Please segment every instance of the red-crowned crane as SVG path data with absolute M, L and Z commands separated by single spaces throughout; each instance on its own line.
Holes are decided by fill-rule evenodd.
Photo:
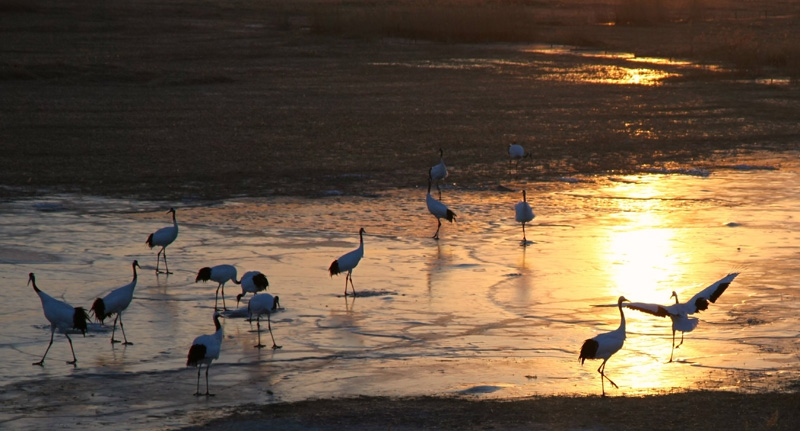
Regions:
M 173 225 L 162 228 L 151 234 L 150 234 L 145 243 L 151 248 L 158 246 L 162 246 L 157 255 L 157 262 L 156 273 L 163 273 L 159 270 L 160 260 L 160 256 L 163 254 L 165 266 L 164 274 L 171 274 L 168 268 L 166 252 L 166 247 L 176 240 L 179 231 L 176 219 L 176 212 L 174 208 L 171 208 L 167 213 L 172 213 Z
M 525 152 L 523 147 L 516 143 L 512 143 L 514 144 L 509 144 L 508 151 L 509 156 L 511 161 L 515 161 L 515 168 L 518 169 L 519 163 L 522 159 L 527 158 L 532 158 L 532 154 Z
M 433 198 L 430 192 L 431 191 L 432 177 L 429 175 L 428 184 L 428 191 L 426 197 L 426 204 L 430 213 L 436 217 L 437 221 L 437 229 L 433 237 L 433 239 L 439 240 L 438 234 L 441 227 L 441 219 L 444 218 L 452 223 L 456 219 L 456 214 L 445 206 L 443 203 Z
M 243 297 L 249 292 L 255 296 L 258 292 L 266 290 L 269 286 L 268 277 L 259 271 L 249 271 L 242 275 L 240 282 L 242 293 L 237 295 L 237 308 L 242 297 Z
M 605 396 L 604 385 L 604 379 L 608 380 L 615 388 L 619 388 L 613 381 L 604 374 L 604 371 L 607 360 L 614 354 L 621 349 L 626 338 L 626 330 L 625 317 L 622 308 L 622 302 L 629 302 L 624 296 L 620 296 L 618 300 L 618 307 L 620 312 L 621 320 L 619 327 L 612 331 L 600 334 L 590 339 L 585 340 L 579 355 L 579 360 L 582 366 L 586 359 L 603 359 L 603 362 L 597 370 L 601 377 L 602 396 Z
M 195 283 L 201 281 L 205 282 L 209 280 L 218 282 L 215 297 L 215 310 L 218 310 L 218 301 L 220 290 L 222 290 L 223 306 L 223 310 L 227 310 L 225 302 L 224 290 L 224 286 L 227 281 L 231 281 L 237 285 L 241 284 L 241 281 L 236 279 L 237 275 L 237 270 L 233 265 L 224 264 L 211 267 L 204 267 L 199 270 L 196 277 Z
M 436 181 L 436 186 L 439 193 L 439 199 L 441 199 L 440 181 L 445 179 L 448 175 L 447 168 L 443 159 L 443 149 L 440 148 L 439 151 L 440 156 L 440 160 L 438 164 L 429 169 L 429 173 L 432 180 Z
M 532 209 L 530 205 L 527 201 L 526 191 L 522 190 L 523 200 L 515 204 L 515 217 L 516 221 L 522 224 L 523 235 L 523 239 L 522 244 L 527 246 L 527 242 L 525 230 L 525 224 L 533 220 L 535 216 Z
M 206 366 L 205 376 L 206 380 L 206 391 L 205 396 L 213 396 L 214 394 L 209 393 L 208 375 L 210 366 L 213 361 L 219 358 L 223 336 L 223 328 L 219 321 L 219 313 L 215 311 L 213 315 L 213 319 L 216 330 L 215 333 L 198 336 L 193 342 L 188 353 L 187 362 L 187 367 L 192 366 L 197 367 L 197 388 L 194 396 L 198 396 L 202 395 L 199 390 L 200 372 L 204 363 Z
M 121 342 L 114 338 L 117 321 L 118 319 L 124 338 L 124 345 L 129 345 L 134 344 L 127 340 L 121 315 L 124 310 L 130 305 L 137 282 L 137 267 L 141 268 L 137 260 L 133 260 L 132 265 L 133 277 L 131 282 L 125 285 L 115 289 L 102 298 L 97 298 L 94 302 L 91 308 L 97 320 L 102 323 L 107 318 L 116 313 L 113 325 L 112 333 L 110 342 L 113 343 Z
M 721 279 L 708 286 L 692 297 L 688 302 L 680 303 L 677 294 L 674 290 L 670 298 L 675 297 L 675 304 L 667 305 L 666 306 L 657 304 L 633 302 L 625 305 L 628 308 L 661 317 L 669 316 L 672 321 L 672 348 L 669 362 L 673 362 L 674 349 L 679 348 L 683 343 L 685 332 L 690 332 L 696 328 L 699 322 L 699 318 L 689 317 L 689 315 L 708 309 L 709 302 L 714 303 L 729 286 L 732 281 L 740 274 L 738 273 L 730 273 Z M 679 344 L 675 346 L 675 335 L 676 331 L 681 331 L 681 340 Z
M 34 290 L 40 298 L 43 310 L 46 318 L 50 323 L 50 327 L 51 337 L 47 348 L 41 360 L 32 364 L 42 366 L 49 350 L 53 343 L 54 333 L 57 328 L 60 332 L 64 334 L 68 341 L 72 352 L 73 360 L 66 363 L 76 365 L 77 361 L 74 350 L 72 340 L 66 332 L 73 329 L 81 331 L 85 337 L 89 316 L 85 309 L 81 307 L 74 307 L 64 302 L 54 298 L 39 289 L 36 283 L 34 273 L 29 273 L 29 277 L 28 284 L 33 286 Z
M 356 296 L 352 279 L 352 270 L 357 266 L 364 254 L 364 249 L 363 234 L 367 232 L 365 230 L 362 226 L 359 231 L 360 243 L 358 248 L 347 253 L 332 262 L 328 270 L 331 277 L 347 271 L 347 274 L 345 284 L 344 296 L 347 296 L 348 279 L 354 296 Z
M 257 318 L 258 344 L 253 347 L 260 348 L 266 347 L 261 343 L 260 332 L 260 316 L 266 313 L 268 320 L 268 329 L 273 341 L 272 349 L 280 349 L 282 346 L 277 345 L 271 329 L 271 314 L 280 308 L 279 297 L 268 294 L 260 294 L 252 297 L 248 304 L 248 311 L 251 321 L 254 314 Z

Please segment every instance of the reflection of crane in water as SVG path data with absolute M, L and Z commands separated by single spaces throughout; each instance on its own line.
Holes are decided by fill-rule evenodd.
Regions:
M 621 349 L 626 338 L 626 328 L 625 317 L 622 308 L 622 303 L 628 301 L 624 296 L 620 296 L 618 300 L 618 307 L 620 312 L 621 320 L 619 327 L 612 331 L 601 334 L 586 340 L 582 346 L 579 356 L 579 360 L 582 366 L 586 359 L 604 359 L 597 371 L 601 376 L 601 381 L 602 395 L 605 396 L 604 387 L 604 379 L 608 380 L 615 388 L 619 388 L 613 381 L 604 374 L 604 371 L 607 360 L 614 354 Z
M 709 302 L 714 303 L 729 286 L 739 273 L 730 273 L 693 296 L 690 300 L 684 303 L 680 303 L 677 294 L 674 290 L 670 298 L 675 297 L 675 304 L 664 306 L 658 304 L 642 303 L 630 303 L 625 305 L 626 307 L 660 317 L 664 317 L 669 316 L 672 321 L 672 349 L 669 362 L 673 361 L 674 349 L 680 347 L 683 343 L 684 337 L 684 333 L 693 331 L 697 326 L 699 322 L 699 318 L 691 318 L 687 316 L 700 311 L 706 310 L 709 306 Z M 675 346 L 675 335 L 676 331 L 681 331 L 681 340 L 679 344 Z

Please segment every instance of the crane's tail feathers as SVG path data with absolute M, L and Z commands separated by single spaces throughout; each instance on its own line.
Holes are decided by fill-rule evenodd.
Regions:
M 594 359 L 596 354 L 599 347 L 599 343 L 593 339 L 587 339 L 582 346 L 579 356 L 579 360 L 582 366 L 586 358 L 587 359 Z
M 197 366 L 201 360 L 205 358 L 206 352 L 206 346 L 202 344 L 195 344 L 190 347 L 187 359 L 187 366 Z
M 95 317 L 98 322 L 103 323 L 104 319 L 107 317 L 105 311 L 105 304 L 103 298 L 97 298 L 91 307 L 91 309 Z
M 211 268 L 209 267 L 202 267 L 198 272 L 195 282 L 196 283 L 199 281 L 205 281 L 203 282 L 210 280 L 211 276 Z
M 86 310 L 82 307 L 75 307 L 74 310 L 73 321 L 73 325 L 74 329 L 80 330 L 84 336 L 86 332 L 87 328 L 87 323 L 89 322 L 90 318 Z
M 334 275 L 338 275 L 340 272 L 338 260 L 334 260 L 336 261 L 333 261 L 328 270 L 330 274 L 331 278 Z
M 456 215 L 452 210 L 448 209 L 446 215 L 446 219 L 451 222 L 452 222 L 456 219 Z
M 153 234 L 150 234 L 147 239 L 146 242 L 147 245 L 151 248 L 155 247 L 154 246 L 153 241 Z
M 253 277 L 253 282 L 256 286 L 258 291 L 262 291 L 267 289 L 269 285 L 269 283 L 267 277 L 263 274 L 258 274 Z

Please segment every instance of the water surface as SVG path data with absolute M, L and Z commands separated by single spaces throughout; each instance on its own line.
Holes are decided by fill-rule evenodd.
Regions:
M 799 262 L 800 167 L 796 155 L 763 154 L 749 159 L 719 160 L 713 168 L 662 170 L 628 176 L 582 176 L 535 183 L 508 181 L 508 190 L 444 188 L 442 200 L 458 214 L 457 223 L 443 225 L 439 242 L 430 238 L 437 224 L 424 206 L 425 189 L 391 189 L 374 196 L 333 196 L 314 200 L 288 197 L 160 203 L 65 195 L 1 203 L 0 279 L 3 284 L 0 319 L 1 422 L 16 429 L 103 429 L 168 429 L 217 416 L 244 402 L 258 403 L 356 395 L 466 394 L 470 396 L 515 397 L 539 394 L 599 394 L 598 360 L 579 366 L 577 353 L 584 339 L 618 327 L 620 313 L 612 305 L 621 294 L 635 301 L 669 303 L 673 289 L 684 299 L 730 272 L 742 272 L 716 304 L 700 315 L 701 322 L 668 364 L 671 336 L 670 321 L 627 310 L 628 340 L 608 364 L 606 372 L 620 386 L 608 395 L 621 396 L 703 388 L 751 391 L 796 389 L 800 372 L 799 299 L 795 271 Z M 196 371 L 185 367 L 186 354 L 194 336 L 211 332 L 215 285 L 193 282 L 199 267 L 231 262 L 241 271 L 260 270 L 269 276 L 270 293 L 279 295 L 284 309 L 272 315 L 273 331 L 281 350 L 257 349 L 255 327 L 234 310 L 226 314 L 223 352 L 210 371 L 212 398 L 194 397 Z M 132 305 L 124 315 L 130 346 L 110 345 L 110 327 L 92 324 L 86 338 L 74 334 L 77 368 L 64 363 L 71 357 L 65 338 L 58 334 L 43 367 L 31 366 L 48 346 L 49 330 L 37 297 L 26 283 L 29 272 L 35 272 L 39 288 L 74 305 L 90 306 L 94 298 L 128 282 L 134 258 L 143 265 Z M 167 250 L 172 276 L 154 274 L 156 252 L 143 244 L 149 233 L 170 223 L 167 208 L 175 206 L 181 235 Z M 359 298 L 343 298 L 344 276 L 330 277 L 326 271 L 332 260 L 357 246 L 359 228 L 365 227 L 365 256 L 352 275 Z M 524 187 L 537 216 L 528 229 L 529 245 L 521 246 L 522 232 L 512 215 Z M 228 307 L 234 309 L 238 287 L 229 283 L 225 290 Z

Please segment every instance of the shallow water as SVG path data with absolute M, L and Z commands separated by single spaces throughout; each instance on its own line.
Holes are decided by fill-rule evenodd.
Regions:
M 465 394 L 474 396 L 515 397 L 536 394 L 599 394 L 598 360 L 579 365 L 577 357 L 582 340 L 617 327 L 620 315 L 615 307 L 593 307 L 614 303 L 620 294 L 636 301 L 668 303 L 673 289 L 684 299 L 732 271 L 742 272 L 720 299 L 700 316 L 700 325 L 675 352 L 676 361 L 670 364 L 670 321 L 627 310 L 628 339 L 623 349 L 609 360 L 606 371 L 620 389 L 605 388 L 612 397 L 704 388 L 751 391 L 796 389 L 800 375 L 800 295 L 794 272 L 800 258 L 800 165 L 796 155 L 761 155 L 748 160 L 720 160 L 714 169 L 662 171 L 622 177 L 579 177 L 527 184 L 509 179 L 509 191 L 444 188 L 443 199 L 458 215 L 458 223 L 443 225 L 439 242 L 430 238 L 437 225 L 424 206 L 425 190 L 389 190 L 371 197 L 235 199 L 223 202 L 175 202 L 181 233 L 167 253 L 173 275 L 154 275 L 155 254 L 143 244 L 149 233 L 170 223 L 167 204 L 77 196 L 59 196 L 1 203 L 0 279 L 3 284 L 0 318 L 1 423 L 17 429 L 102 429 L 168 429 L 216 417 L 244 402 L 257 403 L 355 395 Z M 256 328 L 235 311 L 227 313 L 222 355 L 210 370 L 211 399 L 193 397 L 196 372 L 184 366 L 189 345 L 196 335 L 211 333 L 215 285 L 193 282 L 199 267 L 231 262 L 242 272 L 257 269 L 265 272 L 284 309 L 272 315 L 274 335 L 282 350 L 255 349 Z M 124 315 L 130 346 L 110 345 L 110 327 L 93 324 L 87 336 L 73 335 L 78 366 L 65 365 L 71 354 L 63 335 L 58 334 L 43 367 L 31 366 L 47 348 L 49 330 L 37 297 L 26 284 L 28 272 L 36 273 L 39 288 L 74 305 L 90 306 L 94 298 L 130 281 L 133 258 L 143 265 L 133 303 Z M 365 227 L 365 257 L 353 273 L 358 298 L 343 298 L 344 276 L 328 277 L 329 262 L 357 246 L 359 227 Z M 528 228 L 529 246 L 521 246 L 522 231 L 513 219 L 513 205 L 525 187 L 537 217 Z M 230 284 L 225 291 L 228 306 L 233 310 L 238 287 Z

